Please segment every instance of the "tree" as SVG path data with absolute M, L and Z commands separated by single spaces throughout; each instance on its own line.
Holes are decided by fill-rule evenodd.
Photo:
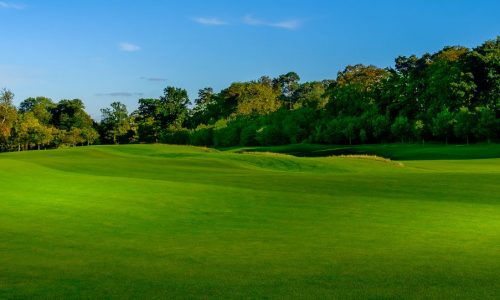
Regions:
M 131 129 L 128 112 L 126 106 L 119 102 L 114 102 L 110 104 L 110 108 L 101 109 L 102 116 L 101 125 L 103 136 L 106 140 L 110 141 L 115 144 L 122 142 L 127 139 L 127 132 Z M 89 133 L 88 129 L 85 133 Z
M 15 138 L 19 145 L 18 150 L 28 150 L 30 146 L 36 145 L 38 139 L 37 134 L 40 124 L 38 120 L 34 116 L 32 112 L 26 112 L 28 113 L 23 113 L 19 115 L 18 119 L 15 126 Z
M 201 124 L 208 124 L 212 121 L 216 121 L 212 117 L 211 111 L 216 104 L 215 102 L 216 98 L 213 89 L 209 87 L 198 90 L 198 97 L 195 101 L 195 107 L 191 110 L 190 124 L 191 128 L 196 127 Z
M 328 81 L 322 82 L 314 81 L 316 82 L 307 82 L 299 85 L 295 91 L 292 96 L 293 108 L 295 109 L 303 107 L 320 108 L 325 106 L 329 99 L 327 94 L 325 94 L 326 88 L 329 83 Z
M 358 126 L 357 125 L 358 118 L 352 117 L 346 117 L 344 120 L 344 127 L 342 130 L 343 135 L 346 137 L 350 145 L 352 144 L 352 140 L 357 136 Z
M 424 139 L 423 134 L 425 127 L 425 122 L 424 124 L 423 120 L 416 120 L 414 125 L 413 127 L 413 131 L 416 138 L 422 141 L 422 144 L 424 144 Z
M 391 127 L 391 132 L 396 138 L 400 138 L 402 143 L 404 143 L 404 139 L 408 136 L 410 131 L 410 127 L 408 119 L 406 116 L 398 116 L 394 121 Z
M 497 119 L 493 110 L 489 108 L 485 107 L 478 107 L 477 110 L 478 117 L 477 118 L 477 123 L 473 130 L 474 133 L 477 138 L 482 140 L 486 140 L 490 142 L 492 138 L 495 138 L 500 130 L 500 123 L 498 119 Z
M 52 123 L 58 128 L 62 130 L 68 131 L 75 127 L 81 127 L 85 125 L 91 125 L 92 121 L 90 117 L 85 113 L 84 108 L 85 108 L 83 103 L 80 99 L 76 99 L 70 100 L 65 99 L 58 102 L 56 106 L 52 111 Z
M 82 129 L 77 127 L 73 127 L 70 131 L 66 132 L 65 137 L 65 143 L 75 147 L 79 144 L 81 144 L 85 142 L 85 140 L 82 134 Z
M 35 118 L 37 118 L 41 124 L 48 125 L 52 122 L 52 111 L 56 108 L 56 104 L 49 98 L 43 97 L 37 97 L 35 98 L 31 97 L 24 100 L 20 103 L 19 110 L 20 113 L 32 112 Z
M 283 123 L 283 130 L 284 134 L 288 137 L 291 143 L 300 143 L 306 140 L 312 131 L 312 127 L 314 123 L 315 113 L 314 109 L 305 107 L 305 108 L 298 109 L 291 112 L 284 118 Z
M 372 124 L 373 134 L 374 138 L 375 138 L 379 141 L 383 140 L 388 135 L 390 128 L 390 122 L 386 115 L 375 115 L 370 119 Z
M 159 113 L 161 104 L 159 99 L 139 99 L 139 106 L 137 110 L 133 113 L 135 121 L 137 124 L 137 130 L 139 137 L 139 141 L 146 142 L 159 142 L 159 137 L 160 131 L 162 127 Z
M 240 85 L 241 90 L 240 91 L 237 100 L 236 115 L 259 115 L 268 114 L 277 110 L 280 106 L 277 95 L 273 89 L 272 86 L 256 82 L 251 82 Z
M 494 40 L 487 41 L 480 46 L 475 48 L 467 57 L 467 67 L 473 75 L 475 85 L 478 86 L 472 100 L 476 107 L 488 107 L 496 112 L 498 118 L 500 107 L 500 54 L 500 35 Z
M 339 72 L 335 82 L 329 85 L 326 94 L 330 99 L 325 108 L 334 116 L 342 115 L 345 116 L 361 116 L 366 111 L 373 109 L 376 106 L 379 88 L 389 75 L 388 71 L 372 66 L 358 65 L 348 66 L 341 72 Z
M 447 145 L 448 141 L 448 138 L 452 132 L 453 128 L 454 120 L 453 114 L 446 108 L 437 114 L 435 118 L 433 118 L 432 127 L 432 132 L 435 137 L 444 138 Z
M 293 104 L 293 98 L 294 92 L 298 89 L 299 85 L 300 78 L 298 74 L 294 72 L 288 72 L 288 73 L 281 75 L 276 79 L 274 81 L 275 86 L 279 87 L 281 91 L 281 95 L 283 102 L 288 103 L 287 107 L 292 110 Z
M 475 116 L 467 107 L 463 107 L 455 114 L 455 121 L 453 129 L 454 133 L 457 138 L 461 139 L 465 138 L 468 145 L 469 143 L 469 137 L 472 135 L 476 120 L 475 121 Z
M 159 115 L 162 129 L 169 127 L 180 129 L 182 126 L 188 115 L 188 104 L 190 104 L 189 98 L 186 90 L 184 89 L 169 86 L 164 89 L 164 95 L 160 97 L 159 104 L 160 104 L 157 111 Z
M 1 138 L 0 142 L 0 146 L 5 149 L 9 143 L 9 138 L 11 135 L 12 129 L 17 119 L 17 110 L 13 104 L 14 94 L 10 91 L 4 88 L 4 89 L 0 91 L 0 138 Z

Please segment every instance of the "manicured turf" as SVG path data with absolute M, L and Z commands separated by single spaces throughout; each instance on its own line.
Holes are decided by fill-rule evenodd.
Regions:
M 145 298 L 287 298 L 449 299 L 495 299 L 500 288 L 500 158 L 460 160 L 407 160 L 402 163 L 371 159 L 345 158 L 304 158 L 275 154 L 240 154 L 201 148 L 156 145 L 86 147 L 71 149 L 0 154 L 0 299 L 9 298 Z M 498 146 L 491 145 L 488 151 L 497 152 Z M 448 150 L 436 151 L 445 157 Z

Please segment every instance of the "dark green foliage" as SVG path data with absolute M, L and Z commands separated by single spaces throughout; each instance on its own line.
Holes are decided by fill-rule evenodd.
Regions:
M 409 136 L 410 130 L 411 129 L 408 118 L 405 116 L 398 116 L 394 121 L 392 125 L 391 126 L 391 132 L 396 139 L 401 139 L 401 142 L 404 142 L 405 138 Z
M 283 131 L 284 135 L 288 138 L 290 143 L 299 143 L 304 141 L 308 139 L 314 123 L 315 119 L 316 113 L 314 109 L 305 107 L 305 108 L 295 110 L 291 112 L 284 118 L 283 123 Z
M 448 143 L 448 139 L 451 134 L 453 129 L 454 121 L 455 121 L 453 116 L 449 111 L 448 109 L 443 109 L 442 111 L 437 114 L 435 118 L 433 118 L 432 129 L 433 136 L 444 139 L 446 143 Z
M 481 140 L 486 140 L 489 142 L 494 138 L 496 138 L 500 132 L 500 123 L 498 117 L 497 119 L 493 110 L 486 107 L 478 107 L 477 110 L 478 117 L 477 118 L 477 123 L 473 130 L 476 137 Z
M 170 86 L 164 89 L 164 94 L 159 101 L 159 105 L 156 109 L 156 113 L 160 120 L 161 127 L 164 128 L 171 126 L 178 129 L 182 128 L 186 119 L 188 115 L 188 109 L 187 107 L 190 102 L 188 97 L 187 90 Z
M 213 127 L 204 125 L 200 125 L 195 129 L 190 131 L 190 144 L 198 146 L 212 146 L 213 144 Z
M 248 125 L 243 127 L 241 131 L 240 138 L 240 143 L 238 143 L 242 146 L 254 146 L 259 145 L 259 143 L 257 139 L 257 132 L 260 128 L 260 126 L 258 122 L 249 122 Z
M 242 125 L 238 120 L 234 122 L 228 122 L 220 127 L 214 128 L 213 137 L 213 142 L 214 146 L 219 147 L 229 147 L 239 145 L 240 140 L 240 136 Z
M 162 130 L 160 134 L 160 142 L 163 143 L 167 144 L 186 145 L 190 143 L 190 133 L 188 129 L 169 129 L 165 130 Z
M 100 130 L 101 143 L 172 143 L 222 147 L 279 145 L 293 143 L 351 144 L 395 142 L 472 142 L 496 141 L 500 136 L 500 36 L 473 49 L 458 46 L 446 47 L 434 54 L 426 53 L 419 57 L 414 55 L 397 57 L 393 68 L 382 69 L 371 65 L 350 65 L 337 74 L 336 79 L 301 83 L 298 73 L 290 72 L 273 78 L 263 76 L 256 80 L 245 82 L 235 82 L 218 92 L 209 87 L 200 90 L 192 108 L 186 90 L 171 86 L 166 87 L 162 96 L 157 99 L 140 99 L 138 109 L 129 115 L 124 106 L 117 102 L 102 110 L 103 116 L 100 124 L 96 124 L 85 111 L 82 100 L 62 100 L 56 104 L 46 97 L 28 98 L 21 103 L 18 112 L 12 104 L 13 94 L 7 90 L 2 91 L 0 102 L 0 150 L 27 149 L 45 144 L 55 146 L 97 143 L 96 127 Z
M 453 130 L 456 138 L 461 139 L 465 138 L 467 144 L 469 144 L 469 140 L 474 130 L 476 119 L 476 115 L 468 110 L 468 108 L 464 107 L 459 110 L 459 112 L 455 114 L 455 121 Z

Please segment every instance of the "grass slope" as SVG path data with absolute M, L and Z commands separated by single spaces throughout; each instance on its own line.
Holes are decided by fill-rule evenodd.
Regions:
M 301 157 L 322 157 L 334 155 L 365 154 L 371 154 L 398 160 L 429 160 L 458 159 L 469 159 L 500 158 L 500 144 L 442 145 L 444 144 L 378 144 L 356 145 L 351 146 L 341 145 L 298 144 L 292 145 L 263 147 L 254 147 L 223 149 L 230 152 L 242 152 L 246 151 L 259 152 L 273 152 L 293 155 Z
M 202 148 L 158 145 L 127 145 L 90 147 L 60 150 L 0 154 L 0 298 L 267 298 L 472 299 L 495 299 L 500 289 L 500 159 L 403 161 L 404 166 L 393 162 L 350 158 L 304 158 L 268 153 L 238 154 Z

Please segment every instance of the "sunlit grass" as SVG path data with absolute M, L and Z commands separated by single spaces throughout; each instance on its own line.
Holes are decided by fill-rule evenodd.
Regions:
M 402 162 L 369 156 L 311 158 L 264 153 L 237 154 L 204 148 L 156 145 L 128 145 L 0 154 L 0 298 L 256 298 L 495 299 L 500 289 L 499 271 L 500 267 L 500 159 L 436 160 L 409 160 L 410 149 L 402 148 L 408 160 Z

